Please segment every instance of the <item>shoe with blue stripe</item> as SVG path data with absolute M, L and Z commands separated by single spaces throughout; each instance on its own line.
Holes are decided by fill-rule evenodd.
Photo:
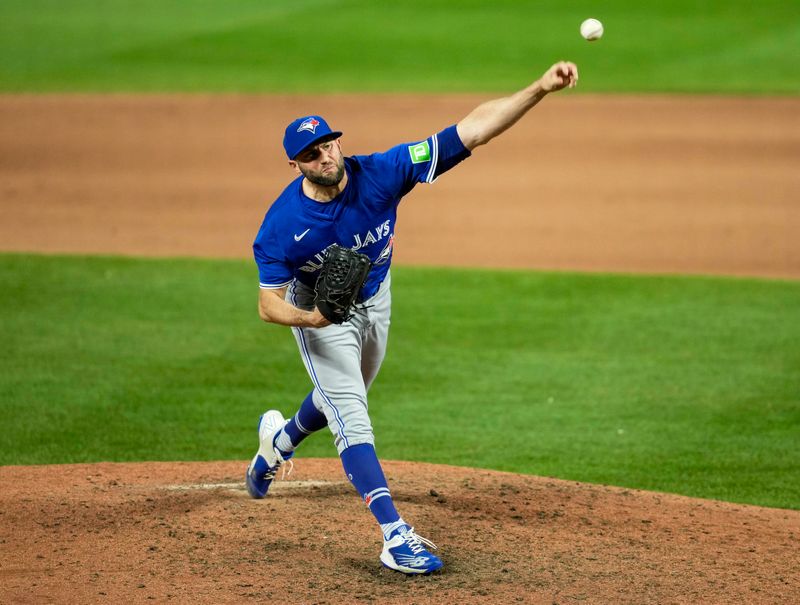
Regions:
M 384 541 L 383 550 L 380 556 L 380 560 L 385 567 L 410 575 L 417 574 L 428 574 L 442 568 L 444 563 L 436 556 L 429 552 L 427 548 L 435 550 L 438 548 L 432 542 L 416 534 L 413 528 L 405 525 L 392 532 L 388 540 Z
M 283 464 L 292 457 L 293 453 L 284 458 L 274 443 L 279 432 L 287 422 L 278 410 L 269 410 L 259 418 L 258 430 L 259 438 L 259 449 L 250 463 L 246 472 L 246 483 L 247 491 L 253 499 L 260 499 L 265 497 L 276 474 Z

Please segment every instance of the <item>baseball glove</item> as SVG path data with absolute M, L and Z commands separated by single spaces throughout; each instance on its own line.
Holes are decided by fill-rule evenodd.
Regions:
M 315 288 L 315 304 L 324 317 L 333 323 L 338 324 L 346 322 L 353 316 L 351 310 L 355 308 L 355 302 L 366 280 L 372 265 L 367 256 L 344 247 L 334 244 L 327 249 L 320 274 L 317 280 Z

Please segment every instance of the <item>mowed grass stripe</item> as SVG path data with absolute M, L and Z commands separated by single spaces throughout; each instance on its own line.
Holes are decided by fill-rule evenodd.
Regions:
M 381 457 L 483 467 L 781 507 L 800 508 L 800 488 L 796 477 L 800 429 L 800 283 L 792 281 L 700 277 L 640 276 L 397 267 L 393 270 L 394 314 L 388 357 L 369 397 Z M 310 386 L 288 329 L 263 324 L 256 316 L 257 273 L 248 261 L 170 260 L 8 254 L 0 256 L 1 362 L 0 399 L 5 428 L 0 435 L 0 464 L 32 464 L 94 461 L 247 459 L 256 445 L 255 421 L 268 406 L 291 414 Z M 335 456 L 328 432 L 322 432 L 305 442 L 300 456 Z
M 754 3 L 744 0 L 672 1 L 668 3 L 644 3 L 633 0 L 583 1 L 574 2 L 506 0 L 295 0 L 288 2 L 253 0 L 198 0 L 190 3 L 173 0 L 106 1 L 6 0 L 0 4 L 0 91 L 44 91 L 331 92 L 491 92 L 517 89 L 533 79 L 555 60 L 572 59 L 581 66 L 581 85 L 575 92 L 672 92 L 779 94 L 800 94 L 800 68 L 792 52 L 800 43 L 800 24 L 795 3 L 773 0 Z M 606 32 L 602 40 L 589 44 L 579 36 L 578 25 L 589 15 L 602 19 Z M 764 78 L 765 65 L 775 77 Z

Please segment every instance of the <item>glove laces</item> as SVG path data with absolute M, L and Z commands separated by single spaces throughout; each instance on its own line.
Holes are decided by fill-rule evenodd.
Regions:
M 356 313 L 361 314 L 365 316 L 367 315 L 367 310 L 372 308 L 376 305 L 373 305 L 375 304 L 369 305 L 363 303 L 359 305 L 354 305 L 353 308 L 354 309 Z

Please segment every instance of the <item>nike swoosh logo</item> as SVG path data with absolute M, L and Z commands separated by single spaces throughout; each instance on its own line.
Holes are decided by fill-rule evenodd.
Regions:
M 307 229 L 302 233 L 298 235 L 296 234 L 294 235 L 294 239 L 297 243 L 298 242 L 310 231 L 310 227 L 309 229 Z

